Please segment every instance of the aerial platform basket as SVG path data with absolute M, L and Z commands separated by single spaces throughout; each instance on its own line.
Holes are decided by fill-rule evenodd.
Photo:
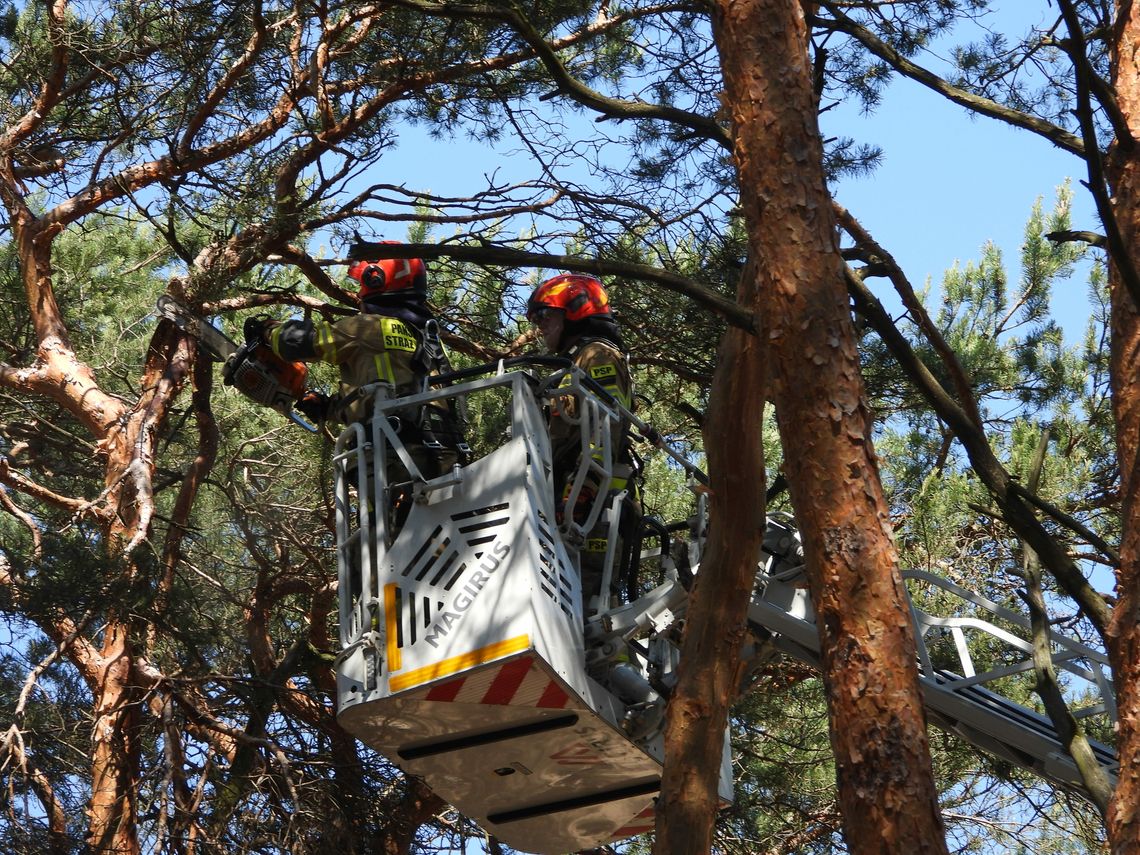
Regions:
M 410 774 L 421 776 L 436 793 L 509 845 L 522 851 L 560 853 L 592 847 L 652 829 L 662 761 L 660 728 L 630 737 L 630 707 L 587 673 L 579 576 L 575 558 L 555 528 L 549 443 L 534 378 L 517 371 L 395 401 L 377 400 L 369 438 L 363 425 L 351 425 L 337 445 L 337 508 L 341 591 L 341 632 L 342 652 L 337 663 L 339 723 Z M 415 485 L 415 500 L 398 536 L 386 547 L 387 513 L 368 514 L 354 496 L 371 495 L 373 506 L 387 512 L 388 486 L 381 462 L 401 447 L 390 416 L 438 398 L 469 395 L 497 387 L 510 390 L 511 438 L 485 456 L 444 476 Z

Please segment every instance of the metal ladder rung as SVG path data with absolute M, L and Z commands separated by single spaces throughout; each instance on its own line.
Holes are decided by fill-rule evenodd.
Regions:
M 356 457 L 361 449 L 367 457 L 372 452 L 372 443 L 367 443 L 361 448 L 350 448 L 332 456 L 332 461 L 335 463 Z

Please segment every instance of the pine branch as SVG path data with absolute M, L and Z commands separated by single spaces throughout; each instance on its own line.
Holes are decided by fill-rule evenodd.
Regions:
M 1062 525 L 1070 529 L 1108 557 L 1110 566 L 1119 566 L 1120 560 L 1119 552 L 1106 541 L 1078 520 L 1050 503 L 1042 499 L 1033 492 L 1015 483 L 1012 488 L 1020 495 Z
M 837 203 L 833 203 L 838 222 L 856 242 L 877 271 L 882 269 L 890 280 L 896 292 L 929 343 L 942 360 L 952 381 L 960 403 L 977 429 L 982 430 L 982 420 L 971 384 L 960 361 L 926 311 L 906 276 L 890 253 L 880 246 L 851 213 Z
M 1070 710 L 1061 690 L 1052 658 L 1049 618 L 1041 581 L 1040 559 L 1030 545 L 1022 541 L 1023 557 L 1023 577 L 1027 583 L 1022 596 L 1029 609 L 1032 633 L 1032 658 L 1036 680 L 1035 688 L 1062 743 L 1076 765 L 1086 790 L 1103 818 L 1107 815 L 1108 803 L 1112 793 L 1112 786 L 1104 770 L 1096 759 L 1087 737 Z M 1044 428 L 1032 462 L 1027 486 L 1030 493 L 1036 493 L 1049 443 L 1049 428 Z
M 1106 247 L 1107 243 L 1105 236 L 1090 231 L 1080 230 L 1061 230 L 1048 233 L 1045 236 L 1047 240 L 1057 244 L 1069 242 L 1084 242 L 1093 247 L 1102 248 Z
M 391 244 L 363 241 L 356 255 L 363 252 L 370 258 L 419 258 L 426 259 L 451 258 L 462 261 L 510 267 L 540 267 L 609 276 L 624 277 L 657 284 L 673 292 L 688 297 L 729 324 L 754 333 L 757 327 L 753 315 L 733 300 L 724 297 L 711 288 L 687 277 L 654 266 L 568 255 L 559 255 L 517 250 L 496 245 L 466 246 L 447 244 Z
M 1085 143 L 1081 138 L 1043 119 L 1005 106 L 991 99 L 976 95 L 952 84 L 943 78 L 909 60 L 866 28 L 844 15 L 835 3 L 823 2 L 822 6 L 832 15 L 832 19 L 814 18 L 813 25 L 845 33 L 858 41 L 873 54 L 884 61 L 900 74 L 925 86 L 973 112 L 1028 130 L 1041 136 L 1063 149 L 1079 156 L 1085 157 Z
M 497 21 L 511 27 L 527 44 L 547 69 L 556 82 L 558 92 L 610 119 L 657 119 L 688 128 L 695 133 L 717 143 L 726 150 L 731 151 L 733 146 L 730 134 L 713 119 L 707 116 L 649 102 L 631 101 L 609 97 L 586 85 L 574 77 L 560 60 L 555 50 L 538 31 L 517 4 L 498 6 L 477 4 L 437 3 L 424 0 L 395 0 L 394 5 L 412 9 L 427 15 L 468 19 Z M 664 8 L 689 9 L 690 4 L 674 5 Z M 611 25 L 614 19 L 606 19 L 606 26 Z
M 1002 519 L 1021 537 L 1035 549 L 1060 585 L 1085 613 L 1103 639 L 1106 635 L 1111 615 L 1110 609 L 1102 596 L 1093 588 L 1064 548 L 1042 525 L 1030 507 L 1014 488 L 1014 480 L 997 459 L 984 433 L 938 382 L 896 326 L 882 305 L 850 267 L 846 267 L 848 287 L 857 309 L 874 329 L 908 376 L 941 419 L 947 423 L 965 449 L 974 470 L 999 506 Z

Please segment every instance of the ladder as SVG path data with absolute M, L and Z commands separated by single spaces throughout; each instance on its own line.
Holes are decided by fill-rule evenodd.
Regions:
M 1033 643 L 1029 618 L 927 571 L 904 570 L 917 643 L 919 677 L 929 721 L 990 754 L 1032 772 L 1058 786 L 1088 797 L 1082 779 L 1049 717 L 1029 706 Z M 798 535 L 789 520 L 770 519 L 765 539 L 764 556 L 749 612 L 750 624 L 773 634 L 772 643 L 786 655 L 818 667 L 821 648 L 814 615 L 802 570 L 803 558 Z M 1107 655 L 1077 640 L 1051 630 L 1052 662 L 1063 679 L 1066 698 L 1075 719 L 1111 732 L 1118 715 Z M 1120 766 L 1113 748 L 1098 741 L 1089 740 L 1094 754 L 1114 786 Z M 983 641 L 988 660 L 980 664 L 971 653 L 970 641 Z

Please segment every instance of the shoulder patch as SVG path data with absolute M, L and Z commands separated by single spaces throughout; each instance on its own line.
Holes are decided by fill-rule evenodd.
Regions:
M 590 376 L 595 379 L 614 377 L 618 374 L 616 366 L 611 363 L 590 367 Z

